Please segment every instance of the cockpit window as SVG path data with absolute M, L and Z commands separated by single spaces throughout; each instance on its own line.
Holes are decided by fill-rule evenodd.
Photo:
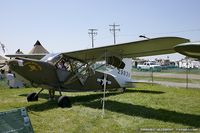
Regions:
M 60 61 L 61 56 L 62 58 L 61 54 L 57 53 L 58 54 L 48 54 L 41 59 L 41 61 L 54 63 L 58 61 L 59 59 Z
M 70 82 L 74 81 L 74 78 L 78 78 L 82 84 L 84 84 L 86 80 L 93 72 L 88 63 L 86 62 L 85 61 L 70 57 L 61 53 L 59 54 L 49 54 L 42 58 L 41 61 L 47 62 L 52 64 L 56 67 L 58 71 L 62 70 L 63 72 L 67 72 L 72 74 L 75 76 L 72 76 L 68 82 L 70 83 Z

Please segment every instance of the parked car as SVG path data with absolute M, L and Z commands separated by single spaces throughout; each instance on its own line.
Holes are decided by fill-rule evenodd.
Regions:
M 157 64 L 154 62 L 145 62 L 141 65 L 137 65 L 137 69 L 143 71 L 141 70 L 148 71 L 161 71 L 161 66 Z

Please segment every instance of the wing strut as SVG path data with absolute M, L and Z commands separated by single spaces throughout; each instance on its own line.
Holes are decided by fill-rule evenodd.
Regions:
M 87 70 L 88 70 L 88 74 L 87 72 L 88 76 L 95 74 L 94 73 L 94 71 L 95 70 L 98 69 L 98 68 L 103 66 L 103 65 L 107 65 L 107 61 L 106 61 L 108 53 L 109 52 L 105 52 L 105 54 L 103 54 L 95 60 L 92 61 L 92 62 L 84 64 L 83 63 L 80 67 L 76 68 L 75 73 L 76 71 L 75 75 L 74 75 L 69 79 L 68 80 L 65 84 L 68 84 L 73 82 L 78 79 L 76 79 L 77 76 L 80 81 L 83 86 L 84 84 L 84 80 L 85 82 L 84 78 L 85 74 L 83 76 L 81 73 Z M 102 58 L 103 58 L 104 56 L 105 60 L 106 63 L 100 66 L 97 68 L 96 68 L 93 70 L 91 69 L 90 69 L 92 65 L 96 63 L 96 61 L 101 59 Z M 83 69 L 79 71 L 78 70 L 85 65 L 87 64 L 87 66 Z

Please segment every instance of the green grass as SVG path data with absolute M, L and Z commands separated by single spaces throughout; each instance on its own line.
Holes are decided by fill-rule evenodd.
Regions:
M 182 128 L 194 128 L 200 130 L 200 89 L 171 88 L 158 85 L 154 85 L 138 84 L 136 88 L 127 89 L 126 93 L 112 92 L 107 93 L 107 99 L 105 107 L 105 115 L 102 119 L 101 100 L 102 95 L 101 92 L 85 92 L 63 93 L 65 95 L 69 96 L 72 103 L 72 108 L 58 108 L 56 101 L 48 102 L 48 94 L 46 90 L 41 94 L 38 102 L 26 102 L 26 95 L 31 92 L 39 91 L 39 89 L 32 88 L 12 89 L 5 88 L 1 86 L 0 91 L 0 111 L 3 111 L 15 108 L 26 107 L 33 127 L 36 133 L 55 132 L 67 132 L 71 133 L 86 132 L 92 132 L 96 133 L 101 132 L 136 132 L 140 131 L 140 128 L 171 128 L 175 129 Z

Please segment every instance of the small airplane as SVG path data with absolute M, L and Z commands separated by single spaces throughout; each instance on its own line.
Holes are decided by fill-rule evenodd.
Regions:
M 189 40 L 184 38 L 176 37 L 159 37 L 161 38 L 156 38 L 126 43 L 107 46 L 88 49 L 70 52 L 60 53 L 54 54 L 38 55 L 5 55 L 8 57 L 17 57 L 8 61 L 9 68 L 16 73 L 17 78 L 22 78 L 28 82 L 33 86 L 43 88 L 37 93 L 33 92 L 26 97 L 28 101 L 38 101 L 38 95 L 45 89 L 49 89 L 49 98 L 54 100 L 55 91 L 59 91 L 60 95 L 58 102 L 59 107 L 70 107 L 71 105 L 69 98 L 66 96 L 62 96 L 62 92 L 67 91 L 82 91 L 103 90 L 103 85 L 107 85 L 107 90 L 119 88 L 123 88 L 124 91 L 128 87 L 134 87 L 134 81 L 131 76 L 132 62 L 132 58 L 146 56 L 163 54 L 174 53 L 174 48 L 177 44 L 189 42 Z M 38 60 L 41 56 L 45 56 L 42 59 Z M 31 58 L 37 58 L 35 59 L 29 59 Z M 100 63 L 96 63 L 100 61 Z
M 186 56 L 194 58 L 200 59 L 200 42 L 187 42 L 189 43 L 185 43 L 177 45 L 174 47 L 175 51 L 176 51 Z

